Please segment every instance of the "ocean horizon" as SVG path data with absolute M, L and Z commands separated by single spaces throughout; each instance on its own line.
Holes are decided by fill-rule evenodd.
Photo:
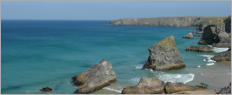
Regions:
M 71 83 L 73 76 L 80 74 L 95 64 L 99 62 L 104 58 L 112 64 L 112 68 L 116 74 L 117 78 L 116 82 L 98 91 L 91 93 L 94 94 L 100 94 L 104 93 L 113 94 L 120 94 L 123 88 L 133 85 L 138 84 L 141 77 L 146 77 L 150 79 L 157 78 L 165 82 L 179 82 L 194 86 L 203 83 L 210 85 L 206 90 L 214 90 L 226 86 L 231 80 L 231 62 L 218 62 L 209 59 L 212 57 L 219 54 L 224 51 L 228 50 L 228 48 L 219 48 L 213 47 L 213 53 L 203 53 L 199 52 L 185 51 L 186 48 L 192 46 L 204 46 L 197 44 L 201 37 L 194 37 L 194 39 L 185 39 L 181 36 L 187 35 L 189 31 L 195 31 L 195 28 L 162 27 L 154 26 L 124 26 L 108 25 L 111 20 L 1 20 L 1 94 L 43 94 L 44 92 L 38 91 L 44 87 L 50 87 L 55 90 L 51 92 L 46 92 L 49 94 L 73 94 L 77 87 Z M 169 36 L 174 36 L 175 42 L 183 60 L 186 66 L 185 68 L 177 70 L 163 71 L 155 71 L 148 69 L 142 69 L 142 67 L 146 62 L 149 56 L 148 48 Z

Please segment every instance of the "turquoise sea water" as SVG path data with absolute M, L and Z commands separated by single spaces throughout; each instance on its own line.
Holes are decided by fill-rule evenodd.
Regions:
M 40 94 L 39 90 L 44 87 L 50 87 L 54 89 L 50 94 L 72 94 L 78 86 L 71 85 L 72 77 L 75 75 L 79 75 L 90 67 L 99 62 L 104 58 L 111 63 L 117 76 L 117 82 L 108 87 L 93 93 L 119 93 L 124 87 L 134 85 L 138 83 L 141 77 L 158 78 L 166 82 L 180 82 L 192 85 L 197 85 L 201 82 L 211 84 L 208 89 L 213 89 L 226 86 L 227 84 L 220 83 L 217 78 L 222 78 L 226 80 L 225 78 L 230 78 L 231 67 L 230 63 L 221 63 L 202 61 L 207 58 L 217 54 L 218 49 L 223 50 L 219 48 L 214 48 L 215 52 L 211 53 L 188 52 L 184 49 L 193 45 L 197 46 L 200 39 L 198 36 L 193 39 L 183 39 L 182 36 L 187 34 L 190 31 L 196 31 L 192 28 L 153 27 L 141 26 L 119 26 L 107 25 L 110 21 L 51 21 L 15 20 L 2 20 L 1 24 L 1 94 Z M 154 72 L 150 70 L 141 69 L 145 63 L 149 55 L 148 48 L 167 37 L 172 35 L 174 36 L 177 47 L 181 54 L 183 61 L 186 65 L 186 68 L 182 69 L 163 72 Z

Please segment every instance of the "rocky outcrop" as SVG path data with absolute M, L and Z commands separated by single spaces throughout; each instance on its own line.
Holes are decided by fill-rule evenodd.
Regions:
M 228 87 L 225 87 L 218 92 L 216 93 L 219 94 L 231 94 L 231 82 Z
M 197 46 L 192 46 L 188 48 L 186 48 L 186 51 L 190 51 L 203 52 L 213 52 L 213 49 L 211 47 L 207 46 L 201 46 L 203 47 Z
M 211 23 L 211 24 L 204 28 L 204 32 L 202 38 L 198 43 L 198 44 L 211 45 L 215 47 L 229 47 L 231 45 L 231 41 L 230 37 L 225 31 L 225 24 L 224 24 L 222 19 L 218 20 L 216 20 Z
M 207 86 L 205 85 L 196 85 L 196 88 L 201 89 L 207 89 Z
M 217 61 L 217 62 L 222 61 L 231 61 L 231 50 L 229 48 L 229 50 L 220 54 L 215 56 L 212 58 L 210 59 Z
M 122 94 L 161 94 L 164 90 L 164 82 L 158 79 L 159 78 L 153 79 L 148 79 L 144 77 L 142 77 L 139 82 L 139 84 L 132 86 L 127 87 L 122 90 Z
M 229 16 L 224 20 L 225 26 L 225 30 L 227 33 L 231 33 L 231 15 Z
M 182 37 L 183 38 L 193 39 L 194 37 L 191 32 L 191 30 L 187 35 Z
M 213 21 L 220 18 L 227 18 L 225 17 L 161 17 L 157 18 L 127 18 L 115 20 L 112 20 L 110 23 L 110 25 L 125 25 L 142 26 L 157 26 L 174 27 L 186 27 L 197 28 L 197 30 L 202 31 L 203 31 L 203 29 Z
M 48 92 L 52 91 L 52 89 L 48 87 L 40 89 L 41 92 Z
M 166 94 L 169 94 L 182 91 L 192 91 L 196 90 L 196 87 L 187 85 L 184 84 L 179 82 L 177 83 L 173 83 L 167 82 L 165 85 L 164 90 Z
M 162 71 L 167 70 L 180 69 L 185 67 L 185 65 L 182 60 L 182 58 L 174 40 L 174 37 L 172 36 L 170 36 L 152 46 L 148 49 L 150 53 L 149 57 L 146 63 L 143 67 L 144 68 L 151 69 L 155 71 Z
M 73 93 L 78 94 L 85 94 L 93 92 L 98 90 L 106 86 L 111 85 L 109 84 L 116 81 L 116 75 L 112 69 L 112 67 L 111 63 L 110 63 L 104 59 L 102 59 L 100 63 L 95 65 L 91 67 L 87 70 L 79 75 L 74 76 L 73 79 L 72 83 L 78 86 L 77 90 Z

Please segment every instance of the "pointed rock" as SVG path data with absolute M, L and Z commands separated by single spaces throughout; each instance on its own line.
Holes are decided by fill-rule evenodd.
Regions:
M 194 37 L 191 32 L 191 30 L 187 35 L 182 37 L 183 38 L 193 39 Z
M 182 60 L 182 58 L 174 40 L 174 37 L 172 36 L 170 36 L 150 47 L 149 50 L 150 54 L 148 60 L 144 66 L 143 67 L 143 68 L 152 69 L 155 71 L 171 70 L 176 69 L 184 68 L 185 66 L 185 65 Z
M 91 67 L 90 68 L 79 75 L 74 76 L 73 79 L 72 83 L 78 86 L 77 90 L 73 93 L 78 94 L 85 94 L 93 92 L 103 88 L 104 87 L 110 85 L 110 83 L 115 82 L 116 80 L 116 75 L 112 69 L 112 67 L 111 63 L 110 63 L 104 59 L 102 59 L 100 63 L 95 65 Z
M 146 77 L 142 77 L 140 80 L 139 84 L 132 86 L 127 87 L 122 90 L 122 94 L 160 94 L 164 91 L 163 88 L 164 90 L 164 85 L 165 83 L 157 78 L 155 79 L 147 79 Z

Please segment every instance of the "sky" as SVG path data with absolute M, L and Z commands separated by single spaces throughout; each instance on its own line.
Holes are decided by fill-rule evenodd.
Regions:
M 227 16 L 231 15 L 231 1 L 1 1 L 1 19 L 3 20 L 7 19 L 12 20 L 111 20 L 125 18 L 144 18 L 165 17 L 172 17 L 195 16 Z

